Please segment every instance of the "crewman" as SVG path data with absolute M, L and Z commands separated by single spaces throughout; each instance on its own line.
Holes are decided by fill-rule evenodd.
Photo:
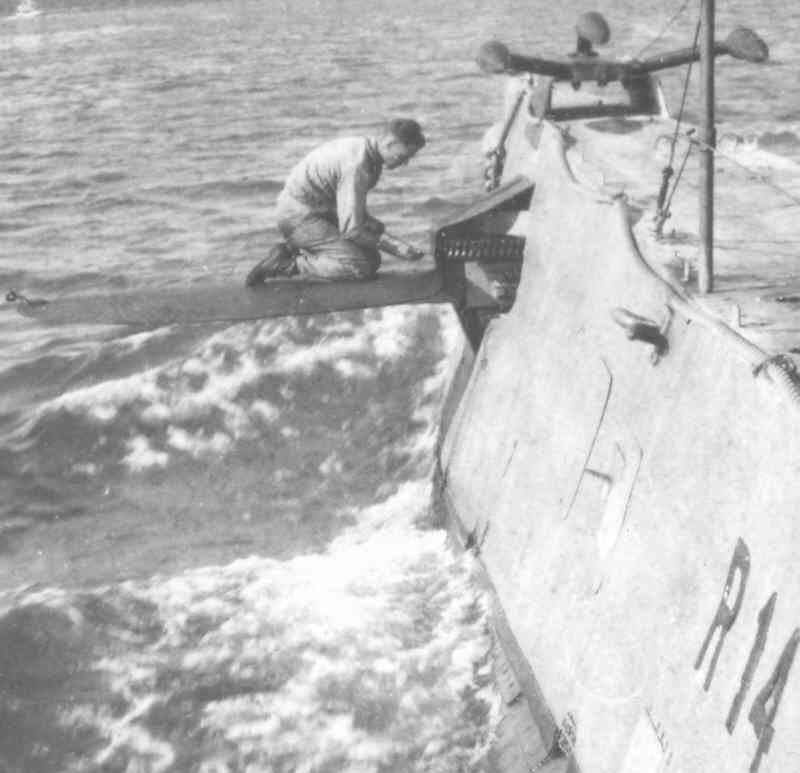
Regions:
M 420 260 L 422 252 L 387 234 L 382 223 L 368 213 L 366 206 L 367 193 L 377 184 L 383 168 L 395 169 L 407 163 L 426 143 L 418 121 L 400 117 L 391 121 L 378 137 L 346 137 L 330 141 L 314 149 L 292 169 L 277 201 L 278 228 L 284 240 L 271 249 L 269 255 L 251 270 L 246 280 L 248 287 L 260 284 L 266 279 L 299 275 L 331 280 L 366 279 L 373 278 L 381 264 L 380 249 L 404 260 Z

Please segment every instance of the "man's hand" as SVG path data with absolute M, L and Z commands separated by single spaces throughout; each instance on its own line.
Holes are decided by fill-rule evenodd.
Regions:
M 398 257 L 403 260 L 411 262 L 415 262 L 420 260 L 424 257 L 425 253 L 409 245 L 407 245 L 403 253 L 397 256 Z
M 419 250 L 402 240 L 387 233 L 383 233 L 378 243 L 378 248 L 404 261 L 415 262 L 423 258 L 425 254 L 423 251 Z

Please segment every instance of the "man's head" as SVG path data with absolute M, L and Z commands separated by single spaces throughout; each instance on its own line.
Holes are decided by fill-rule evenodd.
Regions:
M 394 169 L 405 164 L 424 146 L 426 141 L 420 126 L 415 120 L 398 118 L 390 121 L 385 130 L 378 141 L 378 148 L 385 167 L 389 169 Z

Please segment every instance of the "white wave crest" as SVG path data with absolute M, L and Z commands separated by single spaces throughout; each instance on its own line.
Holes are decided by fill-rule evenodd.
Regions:
M 419 481 L 403 485 L 394 496 L 360 513 L 358 524 L 321 554 L 301 555 L 287 561 L 251 557 L 228 565 L 188 571 L 173 577 L 111 586 L 94 592 L 111 622 L 102 637 L 117 640 L 91 667 L 107 683 L 109 692 L 75 704 L 61 713 L 63 725 L 90 727 L 103 742 L 80 770 L 98 770 L 108 766 L 157 771 L 187 767 L 189 760 L 203 759 L 203 771 L 253 769 L 284 771 L 331 769 L 374 771 L 382 767 L 423 771 L 483 770 L 498 702 L 490 679 L 487 609 L 472 579 L 471 559 L 452 555 L 443 532 L 417 529 L 414 524 L 426 515 L 431 483 Z M 42 592 L 17 602 L 50 601 L 63 609 L 68 592 L 62 591 L 51 598 Z M 149 638 L 120 634 L 128 624 L 159 633 Z
M 309 389 L 339 391 L 336 380 L 310 381 L 323 366 L 333 369 L 332 378 L 361 381 L 374 379 L 384 365 L 398 363 L 416 344 L 417 309 L 400 307 L 364 312 L 359 323 L 334 318 L 330 325 L 307 332 L 298 320 L 234 326 L 216 334 L 203 342 L 191 356 L 119 378 L 75 389 L 43 404 L 26 427 L 62 411 L 88 420 L 92 424 L 124 432 L 127 451 L 122 461 L 134 472 L 165 466 L 176 451 L 196 457 L 226 454 L 239 439 L 257 436 L 268 426 L 280 424 L 284 405 L 292 403 L 296 390 L 286 384 L 286 379 L 309 378 Z M 268 378 L 275 375 L 283 377 L 285 388 L 272 395 L 264 395 L 260 388 Z M 147 337 L 126 339 L 126 346 L 139 348 L 147 344 Z M 418 419 L 433 422 L 430 411 Z M 433 380 L 441 387 L 441 375 L 438 371 Z M 429 393 L 434 386 L 424 386 Z

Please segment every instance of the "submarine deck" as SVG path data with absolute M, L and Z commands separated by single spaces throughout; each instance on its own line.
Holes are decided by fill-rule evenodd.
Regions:
M 721 132 L 715 157 L 714 286 L 712 294 L 700 296 L 697 291 L 697 263 L 699 254 L 698 147 L 693 145 L 660 238 L 655 235 L 654 226 L 657 193 L 675 129 L 675 120 L 649 117 L 644 119 L 608 118 L 567 123 L 567 162 L 579 181 L 615 196 L 625 195 L 631 213 L 633 233 L 643 255 L 662 276 L 752 344 L 771 356 L 797 347 L 800 336 L 800 278 L 796 269 L 800 248 L 800 180 L 797 163 L 759 148 L 754 143 Z M 680 132 L 672 166 L 678 170 L 689 147 L 689 139 Z

